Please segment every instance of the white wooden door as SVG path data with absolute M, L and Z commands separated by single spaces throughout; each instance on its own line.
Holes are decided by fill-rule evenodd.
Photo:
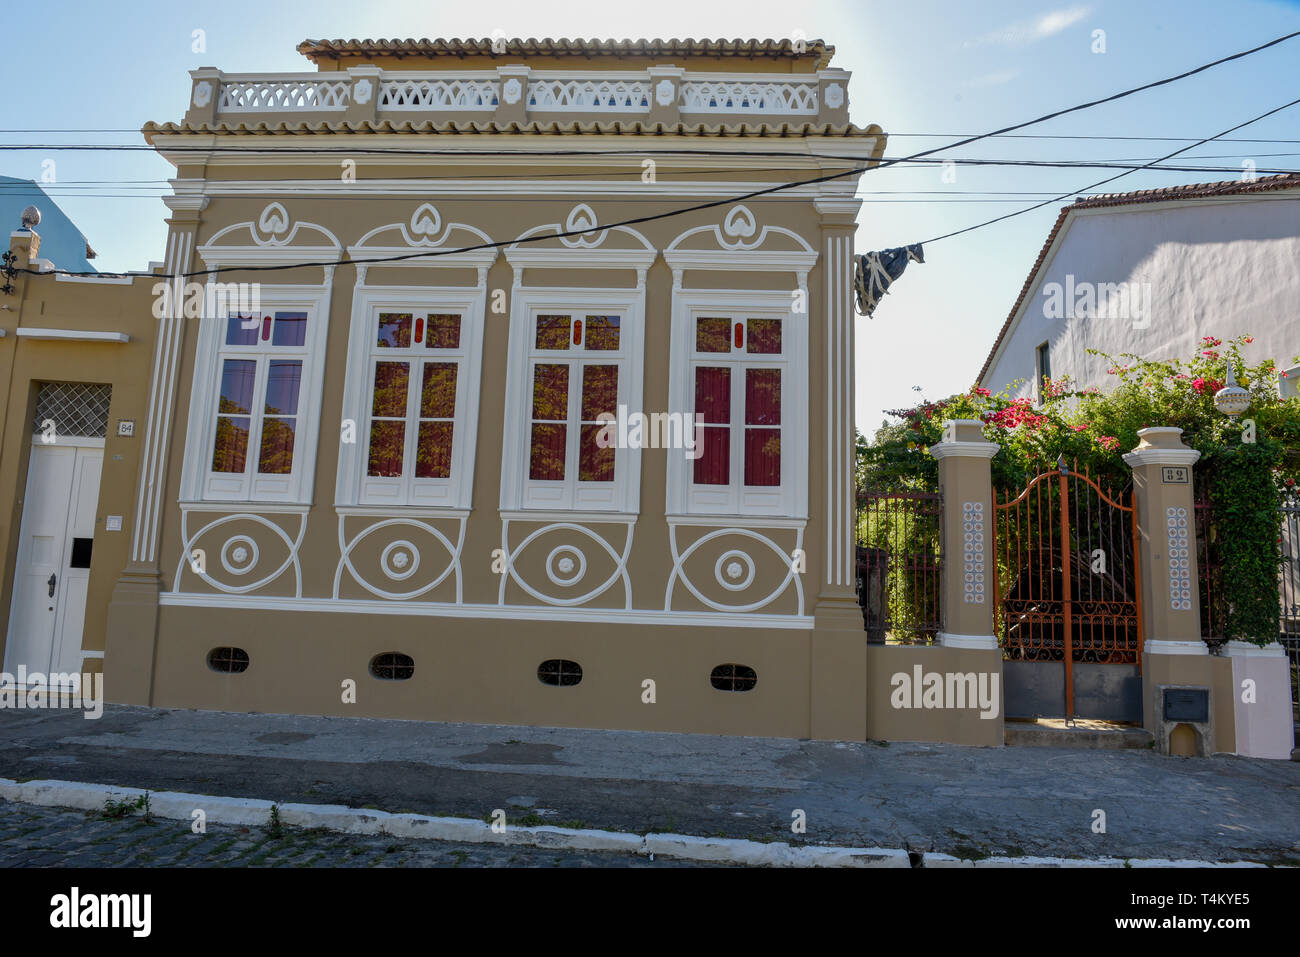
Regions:
M 13 586 L 4 671 L 15 676 L 19 665 L 25 665 L 28 673 L 80 672 L 83 629 L 103 454 L 102 447 L 60 443 L 50 444 L 34 443 L 31 451 Z

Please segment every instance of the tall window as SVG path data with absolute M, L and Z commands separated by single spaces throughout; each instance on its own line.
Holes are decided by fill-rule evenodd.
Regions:
M 310 317 L 307 311 L 286 309 L 259 316 L 230 315 L 226 318 L 224 336 L 218 355 L 218 394 L 210 451 L 210 488 L 251 497 L 263 482 L 272 490 L 277 490 L 284 481 L 262 477 L 293 476 L 297 463 L 297 443 L 303 399 L 303 374 Z
M 372 310 L 368 332 L 369 356 L 366 374 L 368 393 L 364 443 L 365 471 L 361 489 L 362 503 L 440 504 L 452 497 L 453 472 L 462 457 L 458 445 L 473 438 L 459 433 L 456 417 L 465 404 L 463 313 L 449 311 L 381 308 Z
M 1048 342 L 1044 342 L 1037 347 L 1035 356 L 1036 372 L 1036 395 L 1042 400 L 1044 383 L 1051 379 L 1050 352 L 1050 346 Z
M 703 418 L 702 449 L 692 464 L 690 497 L 693 505 L 738 513 L 747 505 L 768 501 L 782 486 L 788 423 L 783 415 L 783 391 L 788 359 L 783 317 L 711 312 L 692 316 L 691 386 L 693 390 L 693 413 Z
M 626 403 L 628 346 L 622 315 L 590 310 L 549 310 L 533 312 L 529 333 L 528 446 L 524 507 L 607 508 L 615 504 L 620 457 L 614 446 L 602 448 L 597 439 L 602 427 L 601 414 L 617 415 L 619 402 Z

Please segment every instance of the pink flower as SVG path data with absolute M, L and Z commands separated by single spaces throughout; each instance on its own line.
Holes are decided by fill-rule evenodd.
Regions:
M 1246 336 L 1243 341 L 1247 344 L 1251 344 L 1255 341 L 1253 336 Z
M 1117 438 L 1110 436 L 1101 436 L 1097 438 L 1098 444 L 1103 448 L 1109 451 L 1113 451 L 1117 449 L 1119 444 Z
M 1071 427 L 1073 431 L 1078 432 L 1086 431 L 1087 425 L 1072 425 Z

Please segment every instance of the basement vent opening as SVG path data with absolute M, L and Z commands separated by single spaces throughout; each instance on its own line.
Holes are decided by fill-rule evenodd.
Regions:
M 211 650 L 207 657 L 207 662 L 210 669 L 217 672 L 229 674 L 235 674 L 245 672 L 249 666 L 250 660 L 246 651 L 236 647 L 219 647 Z
M 401 653 L 390 652 L 380 654 L 374 657 L 370 663 L 370 673 L 375 677 L 382 680 L 408 680 L 414 675 L 414 661 L 412 657 Z
M 752 690 L 756 685 L 757 677 L 756 671 L 751 667 L 739 664 L 729 663 L 717 666 L 712 670 L 710 678 L 713 688 L 723 691 L 738 692 L 744 692 Z
M 562 659 L 549 659 L 540 664 L 537 672 L 539 681 L 545 684 L 563 687 L 577 685 L 582 681 L 583 671 L 580 665 L 574 661 Z

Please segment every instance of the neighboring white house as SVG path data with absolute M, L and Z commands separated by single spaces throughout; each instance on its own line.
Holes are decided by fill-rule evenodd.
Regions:
M 1247 361 L 1274 358 L 1290 376 L 1279 379 L 1283 394 L 1295 394 L 1300 382 L 1300 187 L 1300 174 L 1287 174 L 1242 181 L 1192 185 L 1090 197 L 1063 208 L 978 376 L 978 385 L 998 391 L 1022 379 L 1012 393 L 1037 399 L 1042 376 L 1070 376 L 1078 386 L 1107 388 L 1114 382 L 1105 359 L 1087 354 L 1089 348 L 1113 354 L 1134 353 L 1150 359 L 1181 358 L 1195 353 L 1202 337 L 1254 336 Z

